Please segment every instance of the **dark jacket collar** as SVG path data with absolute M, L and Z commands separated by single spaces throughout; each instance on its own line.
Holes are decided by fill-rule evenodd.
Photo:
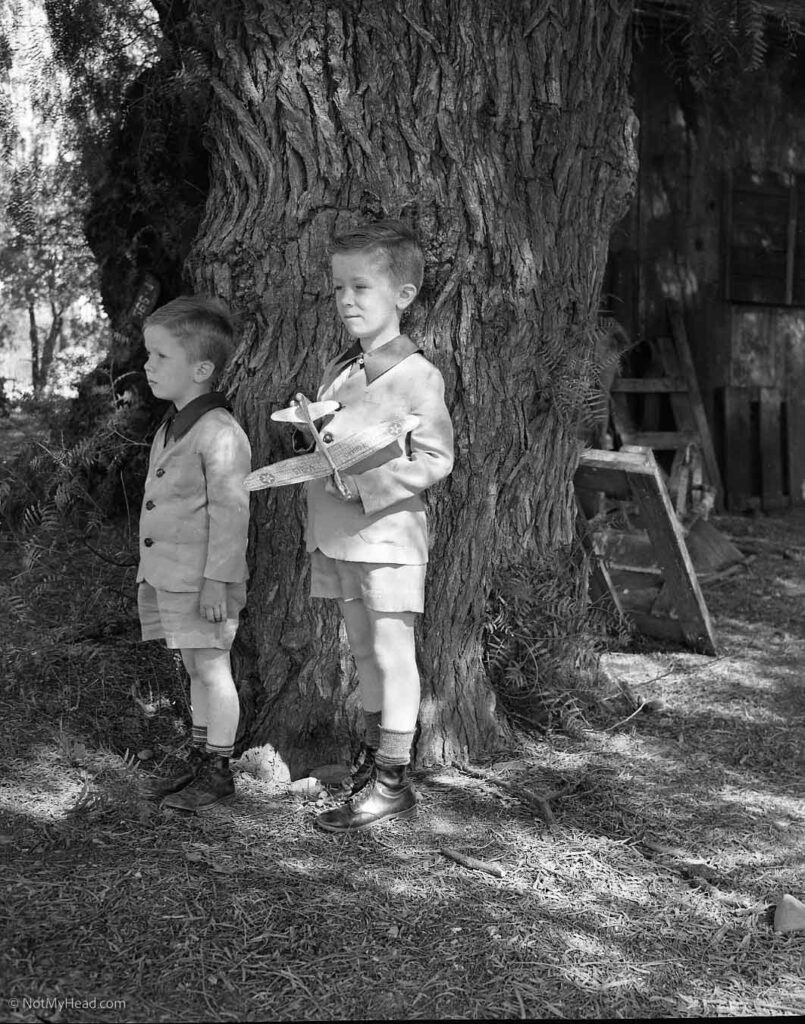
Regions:
M 364 353 L 359 341 L 355 343 L 333 362 L 330 376 L 333 380 L 349 363 L 362 358 L 368 385 L 407 357 L 422 350 L 407 335 L 399 335 L 373 351 Z
M 220 392 L 211 392 L 198 396 L 177 412 L 176 408 L 172 403 L 159 426 L 166 425 L 164 444 L 172 437 L 177 441 L 186 434 L 205 413 L 217 408 L 228 408 L 226 397 Z

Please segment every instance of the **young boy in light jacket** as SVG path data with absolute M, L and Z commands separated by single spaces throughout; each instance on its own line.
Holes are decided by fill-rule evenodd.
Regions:
M 152 443 L 140 519 L 140 548 L 138 604 L 143 640 L 162 639 L 170 649 L 179 649 L 190 679 L 192 714 L 192 744 L 185 767 L 175 775 L 151 782 L 151 795 L 163 798 L 163 806 L 200 813 L 234 794 L 234 781 L 229 765 L 239 719 L 239 701 L 230 666 L 230 651 L 246 596 L 246 553 L 250 501 L 242 480 L 250 471 L 251 452 L 247 436 L 228 410 L 225 397 L 213 389 L 235 346 L 232 320 L 221 303 L 198 295 L 178 298 L 157 310 L 145 321 L 144 336 L 148 355 L 145 370 L 153 395 L 172 403 Z
M 365 742 L 353 770 L 352 795 L 345 805 L 317 816 L 317 825 L 330 832 L 355 832 L 385 820 L 415 815 L 417 799 L 407 774 L 420 700 L 420 683 L 415 654 L 414 621 L 424 608 L 424 586 L 428 555 L 428 526 L 421 492 L 449 474 L 453 464 L 453 430 L 445 403 L 443 377 L 407 336 L 400 334 L 400 315 L 415 299 L 422 284 L 424 257 L 415 237 L 400 221 L 382 221 L 359 228 L 335 238 L 331 246 L 332 275 L 338 314 L 355 344 L 326 368 L 317 399 L 339 401 L 342 407 L 319 426 L 323 444 L 331 444 L 375 424 L 413 416 L 417 423 L 409 433 L 341 475 L 346 494 L 337 488 L 332 478 L 307 483 L 307 548 L 311 555 L 311 597 L 338 599 L 357 670 L 365 721 Z

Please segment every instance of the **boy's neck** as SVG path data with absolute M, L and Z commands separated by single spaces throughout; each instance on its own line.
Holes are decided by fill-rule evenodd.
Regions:
M 394 331 L 385 332 L 376 338 L 372 339 L 360 339 L 360 344 L 364 353 L 372 352 L 400 336 L 399 323 Z
M 175 399 L 173 404 L 178 412 L 192 401 L 204 395 L 209 394 L 214 390 L 210 385 L 201 389 L 190 392 L 178 399 Z

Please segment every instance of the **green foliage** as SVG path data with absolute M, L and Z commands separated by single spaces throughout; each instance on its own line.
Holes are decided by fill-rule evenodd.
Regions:
M 101 3 L 96 0 L 44 0 L 44 8 L 50 30 L 55 64 L 68 73 L 70 86 L 67 107 L 81 151 L 108 143 L 108 133 L 119 114 L 121 100 L 130 83 L 156 60 L 161 38 L 153 6 L 145 0 L 125 0 L 113 3 Z
M 661 1 L 646 4 L 645 12 L 659 18 L 668 70 L 677 82 L 686 82 L 699 94 L 734 83 L 743 75 L 762 70 L 771 50 L 782 48 L 792 55 L 796 47 L 796 37 L 805 21 L 805 6 L 795 2 L 770 3 L 766 0 L 697 0 L 686 5 L 666 4 Z
M 536 558 L 529 564 L 511 566 L 498 574 L 491 589 L 484 626 L 485 667 L 506 714 L 517 724 L 545 729 L 558 726 L 572 733 L 585 725 L 588 711 L 602 707 L 602 694 L 598 682 L 600 653 L 607 646 L 630 639 L 626 624 L 604 609 L 589 604 L 587 593 L 589 558 L 580 545 Z
M 205 42 L 188 16 L 184 4 L 151 4 L 143 0 L 125 0 L 111 5 L 99 0 L 47 0 L 46 9 L 57 62 L 70 78 L 68 109 L 76 147 L 91 194 L 84 229 L 99 264 L 105 307 L 117 328 L 127 316 L 141 273 L 150 272 L 160 281 L 164 300 L 182 292 L 184 285 L 184 262 L 206 201 L 208 186 L 208 155 L 203 138 L 209 92 L 210 65 Z
M 20 402 L 19 412 L 34 417 L 43 425 L 46 439 L 30 441 L 0 473 L 0 524 L 20 547 L 23 564 L 30 566 L 38 563 L 64 529 L 77 529 L 85 544 L 106 527 L 110 518 L 122 512 L 129 514 L 136 507 L 147 460 L 147 444 L 140 439 L 144 433 L 149 411 L 136 404 L 117 404 L 109 390 L 97 399 L 105 406 L 105 415 L 98 416 L 83 435 L 75 435 L 74 402 L 60 397 L 33 398 Z
M 98 397 L 99 409 L 92 428 L 76 434 L 75 401 L 57 398 L 31 397 L 15 410 L 14 426 L 26 420 L 39 428 L 13 459 L 0 464 L 0 605 L 6 610 L 7 622 L 0 650 L 0 689 L 14 704 L 29 703 L 31 716 L 49 724 L 69 715 L 70 728 L 122 751 L 144 727 L 138 707 L 172 705 L 183 693 L 184 679 L 171 653 L 156 645 L 139 643 L 136 592 L 137 543 L 131 517 L 137 505 L 146 456 L 145 445 L 133 438 L 143 433 L 141 407 L 116 403 L 111 385 Z M 88 791 L 82 810 L 97 812 Z M 70 745 L 65 739 L 65 756 L 75 754 Z
M 0 161 L 0 207 L 6 216 L 0 217 L 0 291 L 4 341 L 17 352 L 26 351 L 32 365 L 30 384 L 38 391 L 45 386 L 52 361 L 59 349 L 70 344 L 81 323 L 70 311 L 95 309 L 95 321 L 100 321 L 96 266 L 83 235 L 83 210 L 87 195 L 78 164 L 70 149 L 68 123 L 65 119 L 65 77 L 54 65 L 47 46 L 47 35 L 36 4 L 16 4 L 11 21 L 0 21 L 0 33 L 8 49 L 14 84 L 13 94 L 0 80 L 0 96 L 11 96 L 15 104 L 0 109 L 0 127 L 5 143 Z M 24 314 L 25 330 L 16 330 L 21 310 Z M 100 357 L 102 343 L 94 345 L 96 359 Z
M 70 166 L 62 159 L 45 165 L 39 153 L 29 159 L 16 161 L 9 175 L 5 208 L 7 214 L 5 238 L 0 237 L 0 288 L 7 303 L 23 308 L 30 303 L 50 305 L 62 313 L 77 298 L 90 295 L 95 285 L 96 268 L 83 236 L 81 222 L 81 195 Z
M 0 602 L 8 618 L 0 647 L 0 696 L 5 712 L 26 723 L 20 737 L 20 747 L 28 749 L 34 728 L 58 733 L 62 760 L 87 771 L 86 785 L 73 810 L 94 816 L 110 808 L 125 812 L 128 805 L 123 789 L 132 783 L 130 752 L 152 744 L 156 730 L 173 748 L 183 733 L 185 677 L 173 654 L 159 645 L 140 643 L 136 603 L 135 561 L 125 525 L 99 520 L 90 545 L 80 516 L 67 516 L 53 505 L 28 506 L 13 536 L 4 529 L 0 543 Z
M 766 16 L 763 4 L 757 0 L 705 0 L 690 7 L 690 26 L 685 36 L 692 82 L 697 89 L 704 89 L 724 68 L 730 75 L 761 68 L 768 46 Z
M 801 68 L 805 13 L 803 0 L 702 0 L 685 5 L 650 3 L 644 9 L 658 19 L 664 67 L 675 84 L 687 123 L 708 140 L 708 147 L 723 170 L 744 166 L 788 172 L 805 170 L 805 136 L 801 112 L 805 107 L 805 85 Z

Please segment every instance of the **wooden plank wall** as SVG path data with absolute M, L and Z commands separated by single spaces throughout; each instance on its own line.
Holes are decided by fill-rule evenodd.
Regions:
M 770 511 L 786 507 L 793 502 L 788 483 L 790 475 L 784 462 L 787 407 L 781 389 L 774 387 L 731 387 L 724 389 L 725 446 L 724 469 L 727 507 L 735 512 L 757 507 Z
M 768 307 L 735 307 L 732 314 L 733 336 L 730 382 L 722 391 L 723 423 L 721 430 L 727 507 L 735 512 L 754 507 L 770 511 L 805 502 L 805 311 Z
M 724 480 L 726 506 L 731 510 L 805 503 L 805 174 L 798 175 L 794 187 L 768 170 L 725 172 L 721 154 L 688 111 L 663 61 L 661 40 L 648 34 L 634 67 L 634 96 L 640 124 L 638 189 L 634 204 L 612 236 L 603 307 L 618 319 L 636 346 L 624 357 L 623 377 L 650 377 L 656 375 L 640 356 L 649 342 L 668 333 L 667 302 L 672 298 L 680 303 L 702 398 Z M 660 431 L 645 405 L 642 429 Z M 805 116 L 799 96 L 791 94 L 789 103 Z
M 799 319 L 789 317 L 782 330 L 785 365 L 786 369 L 785 426 L 788 489 L 792 504 L 805 504 L 805 315 L 801 314 Z

